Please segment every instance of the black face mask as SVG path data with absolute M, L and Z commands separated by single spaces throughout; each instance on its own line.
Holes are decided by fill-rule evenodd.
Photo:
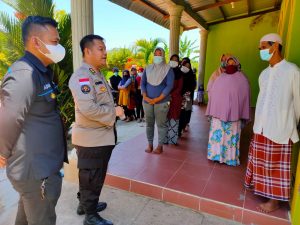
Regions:
M 227 65 L 226 68 L 225 72 L 228 74 L 233 74 L 238 71 L 238 70 L 237 66 L 233 65 Z

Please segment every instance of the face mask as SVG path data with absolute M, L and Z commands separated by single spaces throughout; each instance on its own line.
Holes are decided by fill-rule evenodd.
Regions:
M 142 76 L 143 73 L 138 73 L 138 76 Z
M 270 54 L 269 51 L 269 49 L 262 49 L 264 50 L 260 50 L 260 55 L 261 59 L 265 61 L 269 61 L 272 57 L 273 53 Z
M 50 45 L 46 44 L 40 40 L 45 46 L 49 52 L 50 53 L 44 53 L 40 51 L 40 52 L 48 58 L 54 62 L 52 63 L 57 63 L 61 61 L 64 58 L 65 54 L 65 48 L 61 45 L 60 44 L 54 45 Z
M 188 67 L 183 66 L 182 65 L 181 70 L 183 73 L 188 73 L 190 70 Z
M 227 65 L 226 67 L 226 71 L 224 71 L 228 74 L 232 74 L 236 72 L 237 72 L 238 68 L 237 70 L 237 66 L 233 65 Z
M 154 64 L 158 64 L 162 63 L 163 59 L 163 57 L 161 56 L 154 56 L 153 60 Z
M 114 72 L 114 75 L 117 76 L 118 76 L 118 72 Z
M 174 68 L 178 66 L 178 62 L 176 61 L 171 60 L 169 63 L 170 67 Z

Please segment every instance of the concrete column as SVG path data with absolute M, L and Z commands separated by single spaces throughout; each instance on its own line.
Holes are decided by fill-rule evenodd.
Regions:
M 74 70 L 78 68 L 81 64 L 82 60 L 82 55 L 80 47 L 80 41 L 85 35 L 94 33 L 93 32 L 93 0 L 71 0 L 71 17 L 72 39 L 73 61 L 73 68 Z
M 207 43 L 208 31 L 204 29 L 200 29 L 200 48 L 199 59 L 198 76 L 198 88 L 199 86 L 199 85 L 204 84 L 205 68 L 206 55 Z
M 181 17 L 184 7 L 180 5 L 174 5 L 169 7 L 170 21 L 170 29 L 169 48 L 169 52 L 170 56 L 173 54 L 178 54 L 179 52 L 179 43 L 180 35 Z

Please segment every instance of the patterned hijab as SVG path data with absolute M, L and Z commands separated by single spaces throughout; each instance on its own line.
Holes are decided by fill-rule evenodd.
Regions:
M 161 51 L 163 59 L 163 61 L 159 64 L 154 64 L 154 63 L 150 65 L 146 68 L 146 72 L 147 82 L 152 85 L 155 86 L 156 86 L 160 85 L 162 81 L 163 81 L 171 67 L 167 64 L 166 65 L 165 55 L 165 51 L 161 48 L 159 47 L 155 49 L 154 52 L 158 50 Z

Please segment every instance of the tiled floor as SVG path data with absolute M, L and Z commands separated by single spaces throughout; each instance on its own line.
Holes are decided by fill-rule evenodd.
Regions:
M 256 206 L 266 200 L 262 198 L 254 195 L 243 188 L 243 181 L 246 167 L 249 141 L 251 137 L 252 124 L 250 124 L 243 130 L 241 140 L 241 166 L 236 167 L 232 167 L 207 160 L 206 156 L 209 124 L 205 115 L 205 107 L 194 106 L 191 123 L 188 132 L 184 133 L 177 146 L 165 146 L 163 154 L 159 155 L 144 153 L 147 144 L 145 134 L 142 134 L 126 142 L 119 144 L 114 151 L 109 166 L 106 184 L 122 189 L 191 208 L 198 211 L 202 211 L 246 224 L 266 225 L 268 224 L 277 225 L 283 225 L 290 224 L 288 221 L 288 206 L 284 204 L 281 209 L 267 215 L 260 213 L 256 210 Z

